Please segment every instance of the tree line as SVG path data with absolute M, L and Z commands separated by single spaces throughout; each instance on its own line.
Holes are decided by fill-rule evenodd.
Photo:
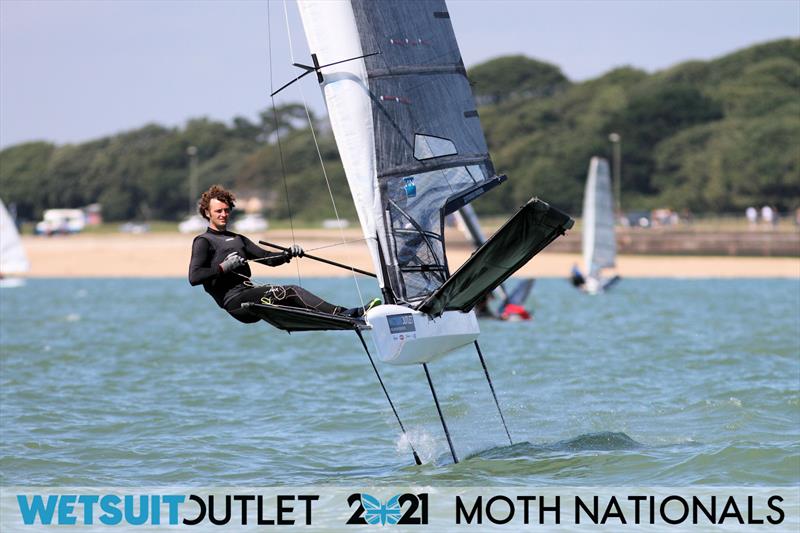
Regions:
M 622 206 L 626 211 L 664 207 L 701 213 L 743 212 L 747 206 L 769 204 L 784 212 L 800 207 L 800 39 L 785 39 L 750 47 L 711 61 L 690 61 L 653 74 L 632 68 L 617 68 L 598 78 L 578 83 L 570 81 L 557 66 L 522 56 L 501 57 L 468 70 L 495 168 L 510 177 L 507 183 L 475 202 L 479 214 L 507 214 L 534 195 L 577 215 L 580 211 L 589 158 L 598 155 L 613 159 L 609 133 L 621 135 Z M 269 217 L 314 220 L 332 217 L 331 193 L 342 217 L 356 217 L 328 121 L 311 115 L 320 149 L 317 154 L 303 107 L 296 103 L 263 111 L 256 121 L 236 116 L 230 123 L 198 118 L 172 129 L 156 124 L 75 145 L 34 142 L 10 146 L 0 152 L 0 189 L 4 202 L 15 204 L 21 219 L 34 220 L 50 207 L 76 207 L 99 202 L 106 220 L 179 219 L 189 211 L 189 146 L 197 147 L 197 179 L 199 191 L 215 183 L 268 198 Z

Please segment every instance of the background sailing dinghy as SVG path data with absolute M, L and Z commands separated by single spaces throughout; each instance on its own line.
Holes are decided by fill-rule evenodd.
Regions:
M 583 207 L 583 224 L 582 243 L 583 267 L 586 274 L 582 290 L 589 294 L 597 294 L 608 289 L 621 278 L 616 274 L 604 275 L 603 270 L 616 267 L 616 245 L 614 211 L 609 165 L 605 158 L 593 157 L 590 163 L 585 191 Z
M 24 279 L 12 276 L 27 273 L 30 269 L 30 265 L 21 240 L 20 235 L 14 222 L 1 199 L 0 200 L 0 287 L 7 288 L 24 285 Z
M 438 401 L 427 363 L 461 347 L 474 345 L 510 443 L 511 439 L 477 341 L 480 331 L 473 307 L 574 223 L 570 217 L 536 198 L 530 200 L 451 275 L 445 251 L 444 219 L 501 183 L 507 178 L 494 172 L 445 1 L 298 0 L 298 5 L 314 65 L 294 64 L 306 71 L 295 80 L 315 72 L 322 90 L 347 180 L 375 269 L 384 304 L 368 310 L 365 321 L 279 306 L 251 304 L 249 310 L 277 327 L 289 331 L 326 330 L 352 330 L 357 333 L 404 435 L 406 430 L 384 385 L 361 331 L 370 331 L 379 359 L 392 365 L 421 365 L 425 373 L 454 462 L 459 461 Z M 411 443 L 416 463 L 421 462 Z
M 517 282 L 513 289 L 509 290 L 506 283 L 502 283 L 490 294 L 476 304 L 475 309 L 478 318 L 490 318 L 511 321 L 524 321 L 533 319 L 532 314 L 525 308 L 525 303 L 532 290 L 535 280 L 534 278 L 523 278 Z M 485 243 L 486 239 L 478 218 L 471 204 L 467 204 L 453 214 L 459 227 L 477 249 Z M 492 300 L 498 300 L 499 304 L 491 304 Z

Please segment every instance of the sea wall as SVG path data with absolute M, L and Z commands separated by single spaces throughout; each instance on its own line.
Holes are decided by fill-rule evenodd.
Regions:
M 715 231 L 678 228 L 618 228 L 617 233 L 618 253 L 623 254 L 746 256 L 781 257 L 800 257 L 800 230 L 768 231 L 759 230 L 747 231 Z M 579 253 L 581 249 L 581 232 L 573 230 L 550 245 L 547 251 L 567 253 Z

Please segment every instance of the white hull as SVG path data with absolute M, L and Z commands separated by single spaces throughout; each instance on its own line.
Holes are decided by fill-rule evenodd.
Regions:
M 605 292 L 610 287 L 617 282 L 621 278 L 617 275 L 613 275 L 608 277 L 604 276 L 590 276 L 586 278 L 585 283 L 581 290 L 590 295 L 596 295 Z
M 26 280 L 23 278 L 10 277 L 8 278 L 0 278 L 0 288 L 6 289 L 9 288 L 16 288 L 24 286 L 26 284 Z
M 598 294 L 603 291 L 603 280 L 594 276 L 590 276 L 586 278 L 584 290 L 587 294 L 594 295 Z
M 475 341 L 481 332 L 474 312 L 464 313 L 456 311 L 448 311 L 435 319 L 425 314 L 406 307 L 394 305 L 380 305 L 370 310 L 366 315 L 367 322 L 372 328 L 372 336 L 380 359 L 388 364 L 401 365 L 427 363 L 445 354 Z

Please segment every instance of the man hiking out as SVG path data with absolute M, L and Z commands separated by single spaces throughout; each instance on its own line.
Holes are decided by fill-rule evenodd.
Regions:
M 296 285 L 274 285 L 254 286 L 250 279 L 251 271 L 247 261 L 252 260 L 270 266 L 278 266 L 289 262 L 295 257 L 302 257 L 305 253 L 300 246 L 294 245 L 285 252 L 272 253 L 264 250 L 245 237 L 227 230 L 228 221 L 235 202 L 234 194 L 216 184 L 203 193 L 198 203 L 198 213 L 210 222 L 206 232 L 194 238 L 192 249 L 192 254 L 189 267 L 189 282 L 193 286 L 202 284 L 218 305 L 240 322 L 255 323 L 261 319 L 241 307 L 246 302 L 303 308 L 329 314 L 339 314 L 354 318 L 363 317 L 364 307 L 350 309 L 327 302 L 310 292 Z M 373 300 L 369 307 L 380 302 Z

